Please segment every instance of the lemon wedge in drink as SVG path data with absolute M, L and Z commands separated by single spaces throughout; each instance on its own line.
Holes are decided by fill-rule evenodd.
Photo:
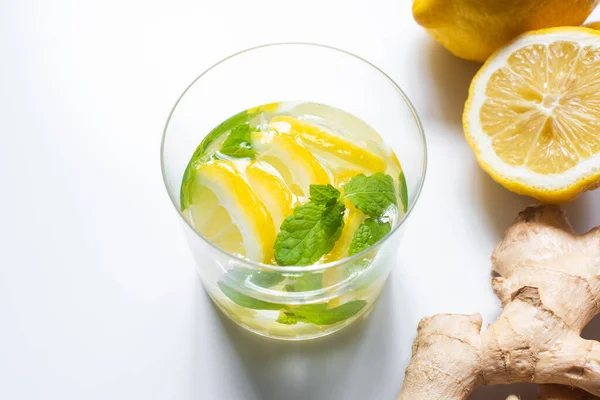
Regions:
M 531 32 L 524 35 L 494 54 L 481 69 L 472 82 L 463 117 L 465 135 L 480 164 L 495 180 L 514 192 L 531 196 L 548 203 L 560 203 L 573 199 L 584 191 L 600 186 L 600 32 L 585 28 L 568 28 L 562 27 Z
M 250 185 L 263 203 L 269 211 L 276 229 L 278 231 L 285 217 L 293 213 L 294 203 L 294 195 L 285 183 L 278 175 L 269 164 L 255 161 L 251 161 L 245 170 L 246 177 Z
M 325 185 L 330 183 L 331 179 L 328 172 L 310 150 L 297 141 L 292 135 L 279 133 L 272 130 L 268 132 L 256 131 L 252 133 L 252 143 L 257 152 L 257 160 L 271 165 L 283 179 L 294 195 L 302 197 L 308 197 L 311 184 Z
M 301 142 L 310 148 L 314 153 L 321 154 L 323 159 L 329 159 L 333 157 L 346 162 L 355 167 L 361 167 L 367 171 L 378 172 L 384 172 L 386 168 L 387 162 L 383 157 L 360 146 L 342 137 L 328 132 L 314 125 L 299 120 L 293 117 L 280 115 L 272 118 L 271 123 L 276 129 L 285 131 L 294 136 L 299 138 Z
M 237 254 L 257 262 L 271 263 L 273 259 L 273 251 L 272 247 L 276 234 L 275 226 L 268 210 L 242 175 L 229 161 L 218 160 L 194 166 L 194 184 L 190 192 L 189 206 L 183 213 L 197 231 L 203 235 L 206 239 L 230 253 Z

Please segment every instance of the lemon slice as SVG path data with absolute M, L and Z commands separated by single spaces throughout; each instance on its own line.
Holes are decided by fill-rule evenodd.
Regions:
M 297 137 L 314 152 L 323 154 L 323 158 L 327 159 L 333 157 L 340 159 L 356 167 L 361 167 L 368 171 L 377 172 L 384 172 L 387 164 L 385 159 L 381 156 L 362 147 L 342 137 L 325 131 L 314 125 L 299 120 L 293 117 L 287 116 L 277 116 L 271 119 L 271 124 L 278 130 L 283 130 Z
M 524 35 L 493 55 L 481 69 L 472 82 L 463 117 L 465 135 L 481 166 L 497 181 L 513 192 L 532 196 L 549 203 L 559 203 L 572 199 L 584 191 L 600 185 L 600 32 L 585 28 L 563 28 L 536 31 Z
M 268 263 L 272 262 L 273 256 L 272 246 L 275 239 L 275 229 L 273 221 L 265 206 L 260 200 L 242 175 L 234 168 L 233 164 L 227 161 L 215 161 L 195 166 L 195 178 L 191 196 L 191 203 L 184 213 L 195 229 L 213 243 L 231 253 L 246 257 L 254 261 Z
M 332 262 L 348 256 L 349 249 L 355 232 L 357 231 L 360 225 L 366 218 L 362 212 L 358 210 L 348 201 L 345 202 L 348 211 L 344 219 L 345 224 L 340 237 L 331 252 L 324 257 L 324 262 Z M 326 276 L 328 271 L 324 272 Z
M 308 197 L 310 185 L 315 184 L 325 185 L 331 182 L 329 174 L 316 157 L 304 146 L 296 140 L 293 136 L 272 131 L 266 132 L 256 131 L 252 133 L 252 140 L 253 146 L 257 151 L 257 159 L 272 166 L 283 179 L 294 195 L 302 197 Z
M 248 181 L 262 202 L 269 211 L 277 232 L 284 219 L 293 213 L 294 205 L 295 201 L 294 196 L 283 180 L 278 177 L 276 171 L 269 171 L 273 167 L 264 163 L 253 161 L 246 167 L 245 173 Z

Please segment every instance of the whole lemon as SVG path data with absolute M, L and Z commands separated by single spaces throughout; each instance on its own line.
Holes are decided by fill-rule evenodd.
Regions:
M 455 55 L 468 60 L 484 62 L 492 53 L 523 32 L 543 28 L 561 26 L 574 26 L 582 24 L 593 10 L 600 0 L 415 0 L 412 9 L 415 20 L 426 29 L 432 37 Z

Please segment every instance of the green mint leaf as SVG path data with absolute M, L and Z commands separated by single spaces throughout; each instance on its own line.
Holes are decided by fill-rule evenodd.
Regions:
M 381 173 L 377 173 L 367 177 L 363 174 L 359 174 L 353 178 L 344 186 L 345 198 L 349 199 L 354 206 L 370 217 L 377 218 L 381 217 L 390 206 L 397 205 L 397 200 L 395 191 L 393 178 L 389 175 Z
M 180 191 L 180 207 L 181 211 L 185 210 L 191 203 L 191 187 L 194 180 L 194 163 L 206 155 L 207 150 L 212 143 L 224 134 L 225 134 L 237 126 L 247 123 L 255 117 L 257 113 L 248 113 L 246 110 L 236 114 L 224 121 L 208 133 L 194 152 L 187 166 L 182 179 L 182 183 Z
M 331 251 L 335 243 L 339 238 L 343 224 L 343 216 L 345 209 L 344 203 L 338 202 L 330 206 L 310 201 L 295 208 L 293 214 L 287 217 L 282 224 L 274 245 L 275 259 L 279 265 L 309 265 L 315 263 L 324 255 Z
M 256 285 L 263 288 L 270 288 L 282 282 L 285 278 L 282 273 L 266 271 L 257 271 L 245 268 L 235 268 L 227 271 L 227 278 L 232 280 L 239 284 L 243 284 L 247 280 Z
M 267 302 L 257 299 L 251 297 L 241 293 L 236 290 L 231 288 L 227 285 L 219 281 L 218 285 L 222 292 L 230 299 L 236 304 L 242 307 L 258 310 L 280 310 L 286 307 L 281 304 Z
M 320 185 L 310 184 L 310 201 L 311 201 L 317 204 L 324 204 L 328 206 L 335 204 L 340 196 L 340 192 L 336 188 L 329 184 L 325 185 Z
M 273 287 L 284 280 L 285 278 L 282 273 L 274 272 L 268 272 L 260 271 L 262 272 L 255 273 L 250 277 L 250 282 L 260 287 L 267 288 Z
M 249 113 L 245 110 L 231 117 L 224 121 L 212 130 L 202 141 L 196 150 L 191 160 L 199 159 L 213 142 L 224 134 L 230 131 L 236 127 L 250 122 L 251 119 L 255 117 L 255 113 Z
M 285 312 L 288 321 L 291 320 L 291 315 L 295 316 L 296 321 L 300 321 L 310 323 L 317 325 L 331 325 L 348 319 L 356 314 L 366 306 L 367 302 L 363 300 L 355 300 L 331 309 L 326 309 L 326 304 L 321 304 L 302 306 L 290 308 Z
M 254 150 L 252 148 L 250 126 L 248 122 L 233 128 L 227 137 L 219 151 L 223 154 L 231 157 L 240 158 L 253 158 L 255 154 Z
M 369 218 L 364 221 L 355 232 L 349 248 L 349 256 L 356 254 L 372 246 L 385 236 L 391 229 L 391 225 L 387 222 L 383 223 Z
M 293 280 L 295 282 L 285 285 L 286 291 L 291 292 L 304 292 L 316 290 L 322 288 L 322 284 L 323 274 L 321 273 L 313 274 L 315 273 L 306 273 L 296 277 L 288 277 L 289 280 Z
M 401 201 L 403 208 L 403 210 L 406 214 L 408 207 L 408 192 L 406 180 L 404 173 L 404 171 L 403 170 L 400 174 L 399 179 L 400 182 L 399 187 L 399 192 Z
M 361 310 L 367 303 L 363 300 L 355 300 L 332 309 L 327 309 L 327 303 L 323 303 L 299 306 L 292 306 L 268 302 L 253 298 L 241 293 L 220 281 L 218 285 L 222 292 L 232 301 L 236 304 L 242 307 L 257 310 L 262 310 L 281 311 L 276 322 L 291 325 L 301 322 L 319 325 L 328 325 L 343 321 L 353 316 Z M 235 273 L 243 277 L 243 271 Z M 316 284 L 316 278 L 310 278 L 315 280 L 312 284 Z
M 180 191 L 180 211 L 184 212 L 183 211 L 188 208 L 191 203 L 191 199 L 192 185 L 194 181 L 195 171 L 192 164 L 191 160 L 187 166 L 183 176 Z

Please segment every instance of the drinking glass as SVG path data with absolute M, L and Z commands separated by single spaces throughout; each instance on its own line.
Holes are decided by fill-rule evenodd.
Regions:
M 162 139 L 161 160 L 164 182 L 173 204 L 179 213 L 205 289 L 216 305 L 230 318 L 243 327 L 258 334 L 277 339 L 301 340 L 319 337 L 332 333 L 368 315 L 396 261 L 397 251 L 406 226 L 406 221 L 417 201 L 424 181 L 426 166 L 426 145 L 423 130 L 416 112 L 406 95 L 390 77 L 368 61 L 345 51 L 322 45 L 299 43 L 283 43 L 260 46 L 237 53 L 217 63 L 193 81 L 177 101 L 167 121 Z M 324 104 L 343 110 L 361 119 L 377 131 L 399 158 L 405 175 L 408 194 L 408 208 L 386 237 L 365 251 L 337 261 L 307 266 L 275 266 L 254 262 L 229 253 L 214 245 L 191 227 L 180 212 L 180 192 L 182 177 L 193 152 L 205 136 L 217 125 L 238 112 L 260 105 L 283 101 L 301 101 Z M 297 283 L 320 281 L 318 289 Z M 296 291 L 281 289 L 287 283 L 294 285 Z

